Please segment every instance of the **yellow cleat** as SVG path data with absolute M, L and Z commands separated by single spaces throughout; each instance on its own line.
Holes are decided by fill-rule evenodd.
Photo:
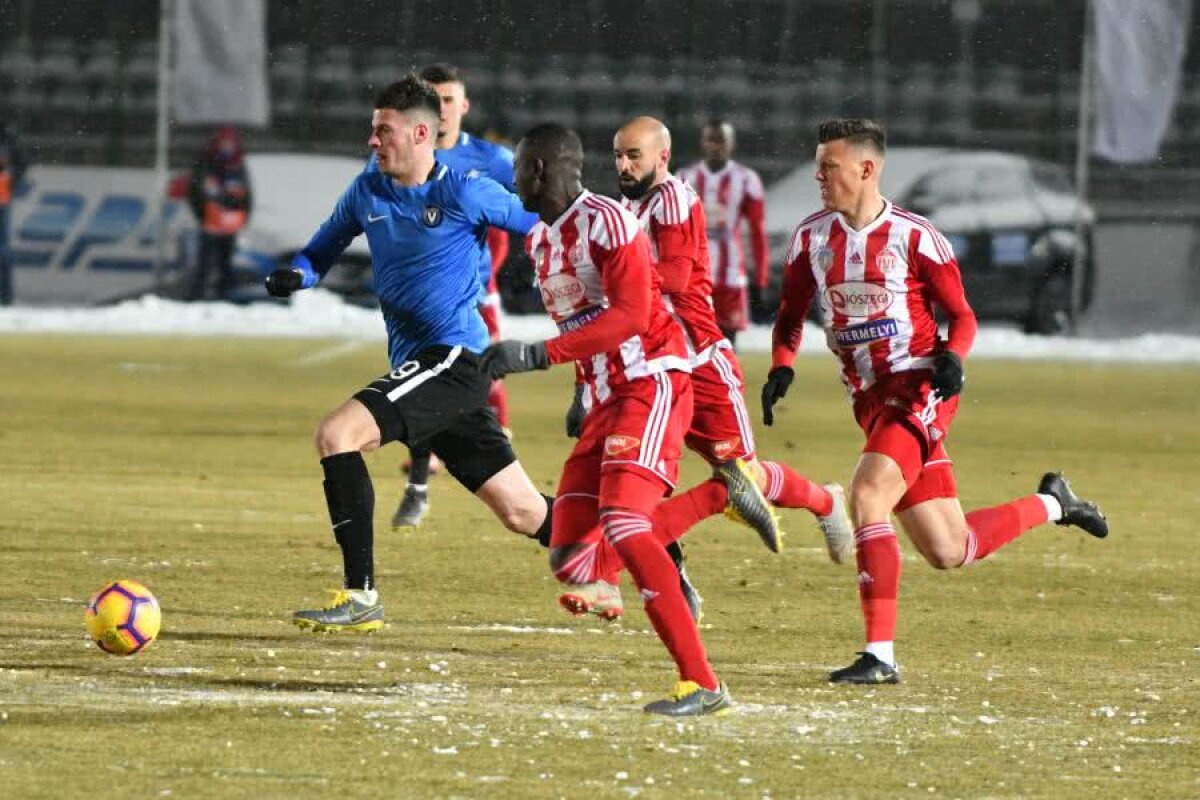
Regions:
M 341 589 L 331 591 L 334 596 L 330 604 L 324 608 L 296 611 L 293 615 L 293 623 L 300 627 L 318 632 L 372 632 L 384 628 L 383 607 L 378 601 L 377 592 Z
M 783 534 L 777 514 L 760 489 L 748 465 L 741 459 L 733 459 L 717 466 L 715 472 L 726 485 L 728 493 L 728 505 L 725 511 L 726 516 L 755 530 L 767 548 L 776 554 L 781 551 Z

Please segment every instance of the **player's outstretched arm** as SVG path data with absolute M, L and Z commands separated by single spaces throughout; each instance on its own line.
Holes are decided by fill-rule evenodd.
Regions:
M 505 340 L 492 345 L 485 350 L 481 359 L 480 369 L 494 380 L 498 380 L 508 375 L 536 370 L 545 370 L 549 368 L 550 363 L 544 342 L 527 343 L 513 340 Z

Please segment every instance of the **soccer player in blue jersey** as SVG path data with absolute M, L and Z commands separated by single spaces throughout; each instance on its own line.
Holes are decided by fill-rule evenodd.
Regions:
M 376 630 L 384 624 L 373 572 L 373 530 L 374 490 L 362 453 L 393 441 L 430 443 L 452 476 L 484 502 L 507 528 L 549 544 L 552 499 L 539 494 L 521 466 L 486 400 L 491 379 L 478 368 L 478 355 L 488 344 L 487 331 L 476 307 L 479 295 L 478 265 L 488 225 L 524 234 L 538 219 L 522 208 L 520 200 L 491 179 L 463 174 L 438 161 L 434 151 L 440 113 L 439 96 L 430 84 L 413 74 L 385 88 L 376 99 L 369 142 L 379 168 L 362 172 L 340 197 L 333 211 L 288 268 L 273 271 L 266 280 L 268 292 L 280 297 L 314 286 L 356 236 L 366 234 L 372 256 L 376 290 L 387 329 L 391 369 L 327 415 L 317 426 L 315 441 L 324 474 L 324 489 L 335 537 L 343 555 L 344 584 L 328 607 L 295 612 L 296 624 L 319 630 Z
M 482 175 L 495 180 L 511 192 L 515 192 L 513 181 L 513 152 L 507 148 L 473 136 L 462 130 L 462 119 L 470 107 L 465 84 L 458 70 L 453 65 L 438 63 L 422 69 L 420 77 L 435 87 L 440 103 L 440 124 L 435 144 L 437 161 L 467 175 Z M 391 522 L 393 528 L 418 527 L 430 508 L 428 486 L 433 455 L 428 443 L 414 443 L 411 447 L 408 482 Z M 481 288 L 479 307 L 492 341 L 498 340 L 498 297 L 493 294 L 494 274 L 505 256 L 486 243 L 478 265 Z M 507 426 L 507 404 L 502 381 L 494 381 L 490 389 L 489 401 L 502 426 Z M 492 231 L 503 236 L 496 241 L 507 244 L 507 233 Z

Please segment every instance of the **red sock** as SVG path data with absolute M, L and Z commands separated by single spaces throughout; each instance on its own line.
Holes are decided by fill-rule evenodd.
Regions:
M 968 532 L 966 553 L 961 566 L 965 566 L 992 553 L 1030 529 L 1048 521 L 1048 514 L 1045 505 L 1037 495 L 1031 495 L 997 506 L 975 510 L 966 514 Z
M 822 487 L 810 481 L 784 464 L 778 462 L 760 461 L 767 478 L 765 496 L 775 505 L 786 508 L 799 508 L 806 509 L 819 516 L 826 516 L 831 513 L 833 505 L 832 496 Z
M 894 640 L 897 615 L 898 588 L 901 569 L 900 549 L 895 532 L 889 522 L 866 524 L 855 531 L 855 536 L 860 600 L 865 622 L 867 642 L 882 642 Z
M 646 613 L 657 633 L 676 663 L 681 681 L 692 681 L 709 690 L 717 690 L 718 681 L 709 664 L 696 624 L 691 617 L 679 586 L 678 573 L 662 545 L 652 533 L 650 517 L 636 511 L 608 508 L 600 513 L 605 535 L 622 557 L 643 597 Z
M 492 409 L 496 415 L 499 422 L 502 427 L 507 427 L 509 422 L 507 394 L 505 387 L 502 381 L 492 381 L 487 400 L 488 404 Z
M 554 515 L 551 542 L 552 549 L 570 543 L 577 545 L 577 549 L 568 562 L 553 573 L 560 582 L 569 584 L 588 583 L 601 579 L 613 585 L 619 584 L 619 574 L 623 567 L 620 555 L 604 537 L 598 521 L 597 500 L 593 497 L 573 495 L 558 498 L 551 509 Z
M 664 546 L 679 539 L 686 531 L 703 520 L 719 513 L 726 507 L 728 500 L 727 488 L 721 479 L 712 478 L 659 504 L 652 517 L 653 528 L 655 536 Z

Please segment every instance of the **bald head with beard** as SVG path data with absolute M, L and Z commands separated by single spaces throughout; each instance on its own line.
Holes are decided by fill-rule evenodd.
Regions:
M 614 161 L 618 177 L 619 190 L 625 198 L 636 199 L 642 197 L 651 189 L 667 177 L 671 153 L 671 138 L 669 130 L 661 121 L 651 117 L 644 116 L 633 119 L 620 128 L 614 136 L 613 147 Z

